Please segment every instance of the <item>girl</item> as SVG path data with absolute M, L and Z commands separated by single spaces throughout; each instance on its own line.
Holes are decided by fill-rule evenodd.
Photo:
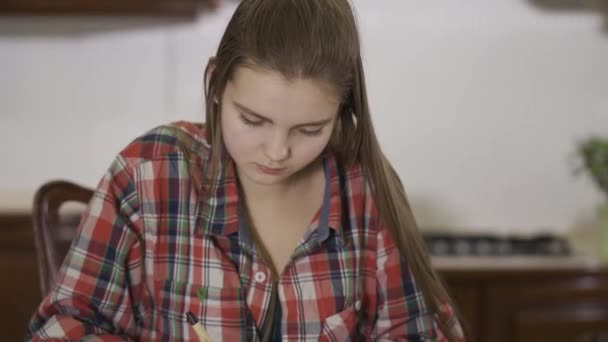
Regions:
M 53 338 L 78 339 L 93 337 L 103 340 L 197 340 L 186 313 L 197 319 L 212 341 L 353 340 L 462 341 L 462 335 L 449 298 L 431 266 L 399 178 L 381 151 L 369 113 L 356 22 L 347 0 L 243 0 L 230 20 L 217 52 L 207 66 L 205 79 L 206 125 L 181 122 L 154 129 L 131 143 L 119 154 L 100 183 L 85 213 L 54 290 L 46 297 L 29 325 L 28 338 L 34 340 Z

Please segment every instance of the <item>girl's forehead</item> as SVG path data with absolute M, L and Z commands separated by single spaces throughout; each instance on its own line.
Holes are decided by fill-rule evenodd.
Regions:
M 279 73 L 272 71 L 247 68 L 240 68 L 235 73 L 233 78 L 228 82 L 224 95 L 228 105 L 241 108 L 246 108 L 246 112 L 253 112 L 280 124 L 289 125 L 295 125 L 303 123 L 323 120 L 334 117 L 338 111 L 340 102 L 334 91 L 324 82 L 319 80 L 302 78 L 287 79 Z
M 329 105 L 337 105 L 341 102 L 335 87 L 324 79 L 299 77 L 288 78 L 279 72 L 265 68 L 251 67 L 237 67 L 226 88 L 231 88 L 231 92 L 243 96 L 252 96 L 272 99 L 273 98 L 291 98 L 298 101 L 321 103 L 326 103 Z

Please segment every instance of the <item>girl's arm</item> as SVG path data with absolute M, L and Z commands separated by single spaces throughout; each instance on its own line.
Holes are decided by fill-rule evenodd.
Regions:
M 373 340 L 388 341 L 447 341 L 439 329 L 434 316 L 427 308 L 422 294 L 417 287 L 406 261 L 400 253 L 386 229 L 380 229 L 378 235 L 377 270 L 378 308 L 377 319 L 372 334 Z M 463 336 L 457 321 L 452 319 L 454 332 L 459 336 Z M 448 307 L 442 307 L 442 314 L 452 315 L 452 309 Z M 464 341 L 464 337 L 459 340 Z
M 134 184 L 123 159 L 119 156 L 101 181 L 87 209 L 82 216 L 78 231 L 59 273 L 55 287 L 43 301 L 30 322 L 26 339 L 36 341 L 57 338 L 64 340 L 80 340 L 86 337 L 96 337 L 104 341 L 127 339 L 134 334 L 136 317 L 134 300 L 140 296 L 142 269 L 141 234 L 137 233 L 141 221 L 138 215 L 138 199 Z

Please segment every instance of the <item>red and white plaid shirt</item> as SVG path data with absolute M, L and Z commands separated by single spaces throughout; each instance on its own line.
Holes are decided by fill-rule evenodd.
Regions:
M 259 329 L 268 318 L 273 283 L 270 269 L 257 250 L 241 215 L 234 168 L 231 162 L 225 163 L 218 182 L 204 185 L 204 197 L 196 195 L 185 156 L 180 150 L 173 132 L 164 125 L 149 132 L 134 141 L 119 154 L 102 180 L 82 218 L 77 235 L 61 269 L 56 286 L 44 300 L 30 322 L 27 338 L 36 341 L 54 338 L 70 340 L 94 337 L 103 340 L 197 340 L 197 336 L 187 321 L 185 313 L 190 311 L 197 317 L 213 341 L 255 341 L 260 339 Z M 331 341 L 364 340 L 445 341 L 432 314 L 428 311 L 405 261 L 379 220 L 370 189 L 359 165 L 344 170 L 329 151 L 322 154 L 327 182 L 324 203 L 301 239 L 287 266 L 280 275 L 278 284 L 280 339 L 292 341 Z M 202 125 L 181 122 L 174 124 L 197 140 L 195 160 L 203 165 L 208 162 L 210 149 Z M 356 291 L 360 279 L 364 289 Z M 361 247 L 361 233 L 366 245 Z M 458 323 L 453 319 L 455 329 L 459 330 Z

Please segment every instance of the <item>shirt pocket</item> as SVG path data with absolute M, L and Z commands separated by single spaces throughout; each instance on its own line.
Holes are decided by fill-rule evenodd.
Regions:
M 162 318 L 159 331 L 169 331 L 170 338 L 197 338 L 186 318 L 186 313 L 191 312 L 198 319 L 213 341 L 244 341 L 246 336 L 246 311 L 241 289 L 232 287 L 214 287 L 188 283 L 178 282 L 171 280 L 157 281 L 157 301 L 158 312 Z
M 355 305 L 351 305 L 344 310 L 327 317 L 323 321 L 319 341 L 358 341 L 361 339 L 356 339 L 357 335 L 357 310 L 355 309 Z

